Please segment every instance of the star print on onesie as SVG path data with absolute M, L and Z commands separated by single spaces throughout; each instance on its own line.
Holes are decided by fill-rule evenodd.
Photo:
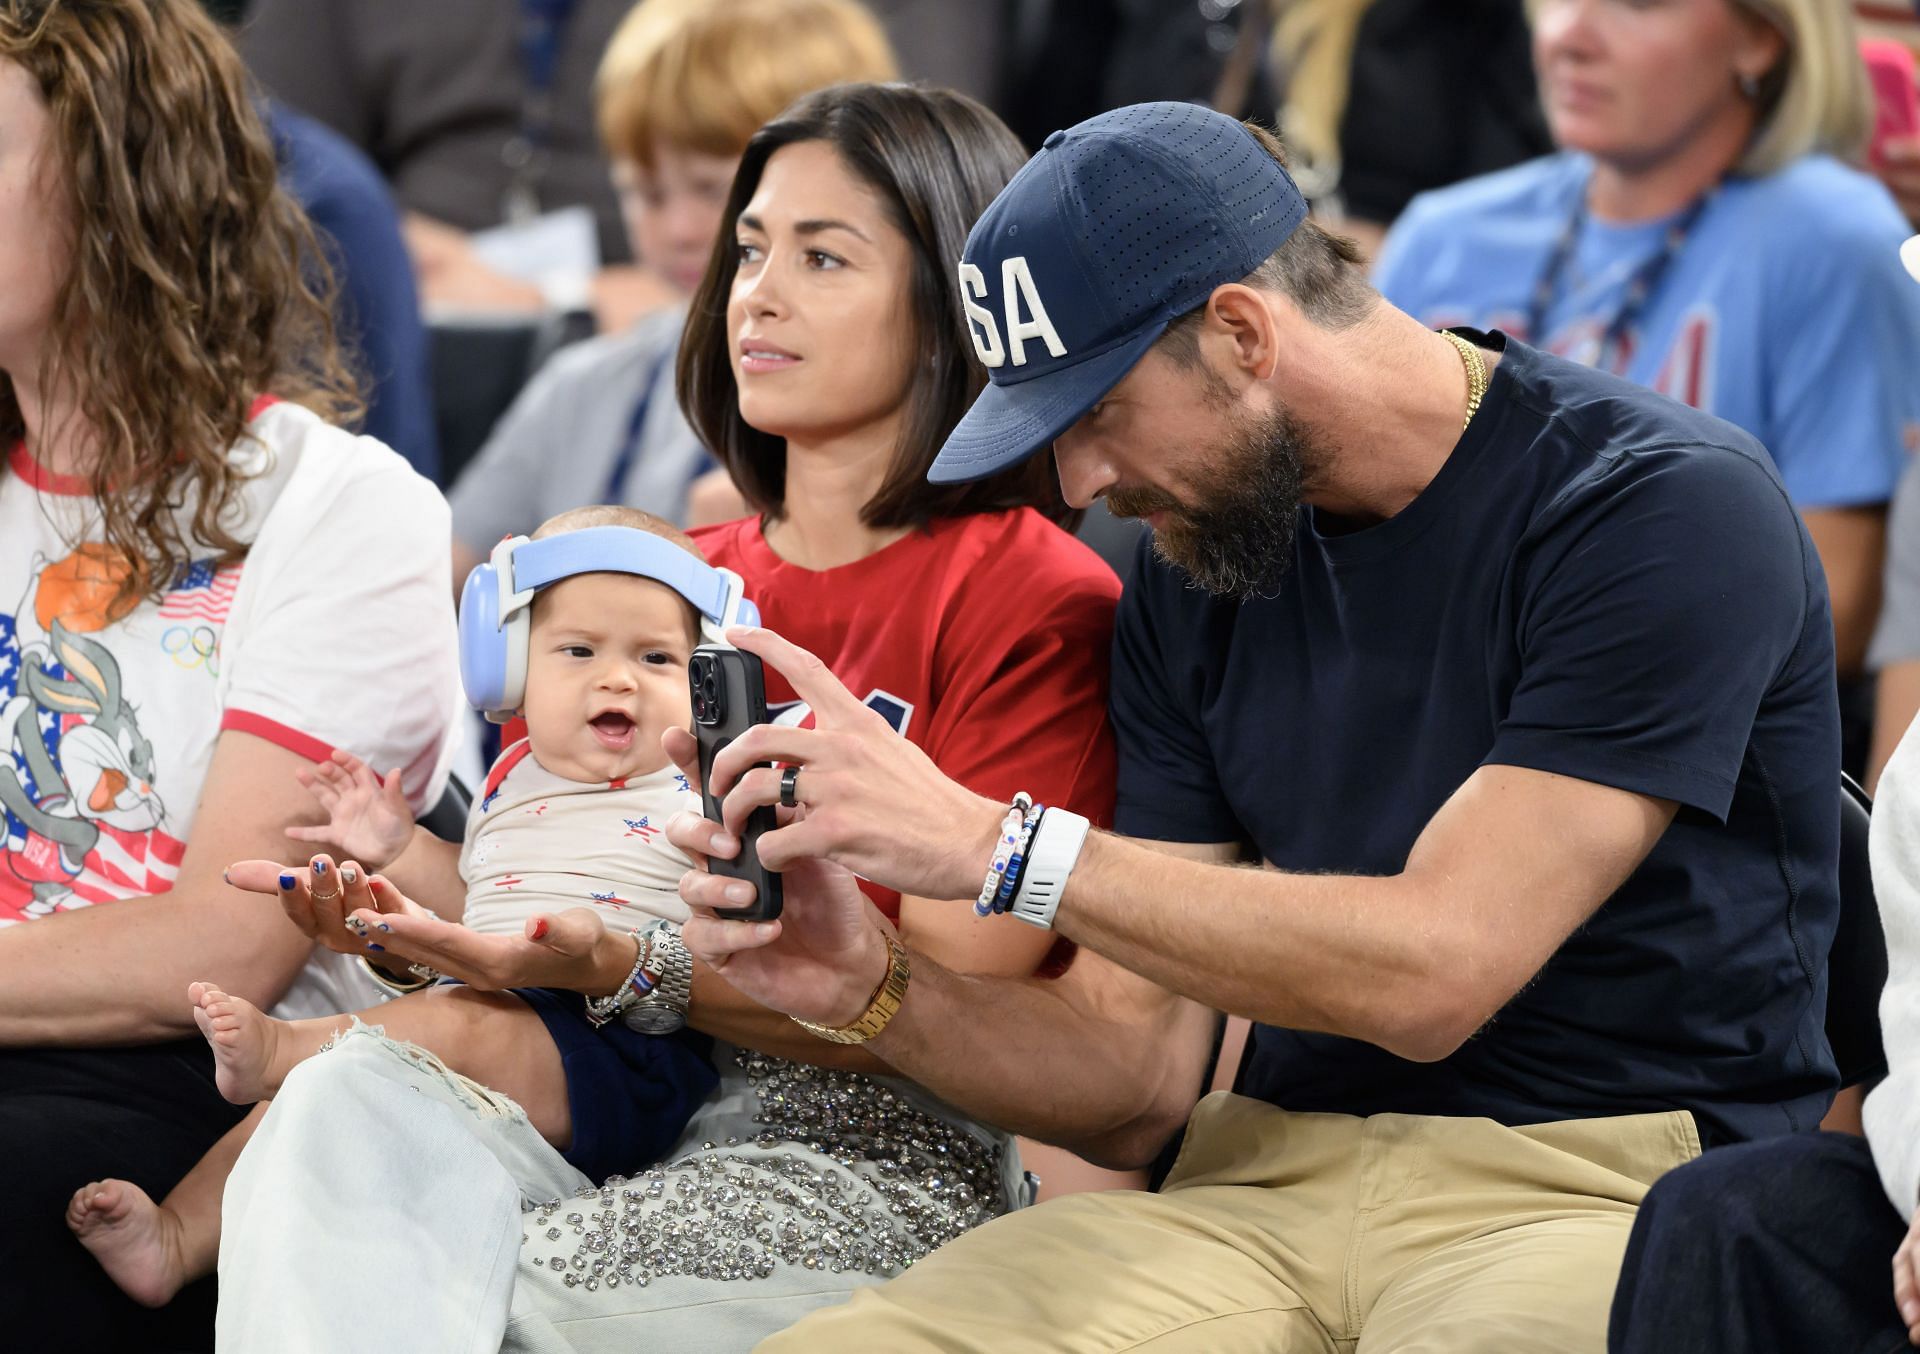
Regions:
M 682 809 L 700 812 L 699 800 L 674 768 L 617 783 L 568 781 L 543 768 L 524 739 L 505 750 L 488 775 L 484 792 L 470 813 L 459 869 L 468 886 L 464 924 L 482 933 L 519 934 L 533 915 L 586 905 L 602 912 L 607 924 L 629 930 L 650 917 L 684 922 L 689 911 L 678 895 L 679 881 L 693 863 L 665 839 L 658 826 Z

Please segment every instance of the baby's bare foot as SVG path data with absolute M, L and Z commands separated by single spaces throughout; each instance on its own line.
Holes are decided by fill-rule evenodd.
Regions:
M 210 983 L 195 982 L 188 991 L 194 1003 L 194 1018 L 210 1045 L 216 1061 L 216 1086 L 225 1099 L 234 1104 L 251 1104 L 274 1096 L 289 1066 L 280 1055 L 285 1023 L 267 1016 L 245 999 L 228 995 Z
M 154 1203 L 146 1193 L 133 1184 L 118 1179 L 91 1183 L 75 1194 L 67 1211 L 67 1223 L 82 1245 L 96 1258 L 111 1279 L 134 1300 L 148 1307 L 161 1307 L 170 1301 L 186 1281 L 180 1220 L 177 1214 Z

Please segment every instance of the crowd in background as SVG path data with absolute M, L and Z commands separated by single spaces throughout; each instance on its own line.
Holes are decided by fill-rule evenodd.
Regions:
M 207 0 L 239 57 L 208 61 L 206 102 L 236 126 L 257 106 L 266 139 L 229 138 L 234 163 L 193 171 L 156 152 L 130 177 L 83 164 L 122 241 L 220 205 L 204 257 L 81 257 L 91 310 L 58 316 L 68 332 L 101 332 L 97 371 L 140 372 L 141 327 L 182 332 L 237 355 L 199 365 L 205 422 L 178 428 L 183 445 L 233 447 L 264 426 L 299 454 L 244 484 L 212 451 L 191 460 L 190 493 L 123 492 L 157 454 L 128 433 L 150 412 L 129 377 L 74 402 L 111 445 L 86 472 L 22 441 L 46 400 L 21 377 L 42 355 L 8 328 L 9 300 L 49 286 L 34 258 L 0 238 L 0 449 L 34 505 L 0 503 L 0 938 L 36 976 L 0 982 L 0 1089 L 32 1087 L 0 1110 L 0 1146 L 21 1159 L 0 1182 L 0 1269 L 35 1276 L 25 1303 L 82 1349 L 119 1338 L 192 1349 L 211 1326 L 211 1285 L 174 1283 L 158 1315 L 134 1308 L 39 1207 L 89 1178 L 129 1176 L 157 1198 L 238 1118 L 167 1039 L 191 1033 L 177 975 L 222 961 L 263 1009 L 310 1016 L 365 1005 L 350 968 L 238 906 L 111 929 L 113 908 L 26 953 L 32 923 L 124 897 L 213 892 L 228 861 L 286 855 L 279 825 L 304 811 L 296 768 L 340 746 L 400 775 L 411 812 L 427 815 L 452 779 L 483 785 L 498 731 L 454 707 L 451 599 L 498 541 L 587 504 L 625 504 L 692 530 L 706 552 L 803 615 L 816 588 L 866 608 L 819 619 L 805 642 L 878 691 L 913 681 L 848 643 L 846 614 L 882 627 L 892 589 L 934 588 L 900 557 L 868 577 L 908 525 L 985 559 L 1009 551 L 1108 619 L 1049 625 L 1051 655 L 1106 645 L 1115 589 L 1104 569 L 1031 536 L 1041 517 L 1071 527 L 1124 585 L 1140 560 L 1140 525 L 1097 504 L 1081 518 L 1033 475 L 974 500 L 886 480 L 886 509 L 853 501 L 796 413 L 781 468 L 698 384 L 740 262 L 734 234 L 768 159 L 754 133 L 816 90 L 863 82 L 921 81 L 978 99 L 1024 145 L 1124 103 L 1190 101 L 1278 128 L 1302 194 L 1388 301 L 1430 326 L 1492 331 L 1611 372 L 1740 426 L 1767 447 L 1823 567 L 1832 604 L 1843 767 L 1871 791 L 1920 707 L 1920 289 L 1901 266 L 1901 244 L 1920 229 L 1920 126 L 1900 122 L 1897 76 L 1920 50 L 1920 9 L 1888 0 L 1636 6 L 1601 0 Z M 918 294 L 872 313 L 947 405 L 935 446 L 984 379 L 959 347 L 914 330 L 939 312 Z M 878 905 L 960 971 L 1030 973 L 1067 955 L 946 932 L 926 900 L 893 892 Z M 1022 712 L 998 706 L 985 676 L 979 720 L 925 745 L 947 774 L 1000 780 Z M 136 601 L 154 614 L 145 660 L 218 686 L 218 708 L 196 715 L 87 636 L 130 615 Z M 111 546 L 185 572 L 171 583 L 119 568 L 39 507 L 99 500 Z M 1020 1150 L 1050 1194 L 1145 1182 L 1029 1140 Z M 47 1181 L 5 1135 L 50 1132 L 91 1145 Z M 848 366 L 841 395 L 915 377 L 883 368 L 856 336 L 825 360 Z M 1020 159 L 987 128 L 971 193 L 988 202 Z M 0 65 L 20 47 L 43 0 L 0 0 Z M 0 222 L 34 194 L 26 169 L 10 169 L 0 97 Z M 114 299 L 172 274 L 153 315 L 118 313 Z M 1105 678 L 1049 693 L 1067 711 L 1098 706 Z M 989 538 L 978 516 L 1019 508 L 1037 524 Z M 969 222 L 914 223 L 956 257 Z M 1086 785 L 1054 766 L 1059 796 L 1101 816 Z M 116 973 L 155 953 L 168 959 L 146 980 Z M 154 34 L 131 19 L 116 39 L 134 52 Z M 1858 1100 L 1842 1099 L 1829 1124 L 1858 1128 Z M 98 749 L 70 732 L 84 721 L 108 733 Z M 279 219 L 275 182 L 306 212 Z M 220 745 L 229 729 L 258 735 L 259 748 Z M 340 427 L 392 448 L 415 474 Z
M 1416 0 L 1009 1 L 971 9 L 895 0 L 850 26 L 801 9 L 760 19 L 795 34 L 776 57 L 755 51 L 729 4 L 461 4 L 457 26 L 425 6 L 399 14 L 256 0 L 230 17 L 253 73 L 276 99 L 291 180 L 326 229 L 331 202 L 366 199 L 347 154 L 310 189 L 299 175 L 326 126 L 370 157 L 391 189 L 415 279 L 401 275 L 393 246 L 339 207 L 344 281 L 371 386 L 369 428 L 444 487 L 456 511 L 456 581 L 505 532 L 584 501 L 624 501 L 694 525 L 737 516 L 743 503 L 695 443 L 666 394 L 680 310 L 702 272 L 732 165 L 763 110 L 830 78 L 912 78 L 985 98 L 1028 145 L 1103 108 L 1149 99 L 1195 99 L 1280 126 L 1305 193 L 1371 259 L 1417 196 L 1531 160 L 1546 179 L 1571 184 L 1605 148 L 1550 133 L 1535 74 L 1535 57 L 1565 65 L 1595 59 L 1587 36 L 1553 36 L 1542 50 L 1521 0 L 1483 0 L 1442 8 Z M 1898 586 L 1882 630 L 1882 570 L 1920 569 L 1887 552 L 1887 509 L 1916 434 L 1890 390 L 1912 330 L 1886 245 L 1888 193 L 1909 223 L 1920 223 L 1920 137 L 1881 127 L 1857 83 L 1795 93 L 1794 132 L 1755 150 L 1697 227 L 1707 239 L 1667 277 L 1635 273 L 1651 235 L 1585 220 L 1562 242 L 1568 207 L 1547 185 L 1490 178 L 1469 220 L 1453 221 L 1437 199 L 1406 220 L 1377 274 L 1387 298 L 1438 323 L 1483 323 L 1608 366 L 1750 429 L 1769 446 L 1809 511 L 1838 604 L 1848 769 L 1870 785 L 1920 703 L 1920 638 Z M 1818 315 L 1766 304 L 1777 288 L 1744 242 L 1779 202 L 1732 203 L 1791 166 L 1774 195 L 1812 203 L 1813 234 L 1779 247 L 1780 266 Z M 1869 44 L 1912 50 L 1920 24 L 1904 4 L 1827 5 L 1806 59 L 1815 66 Z M 1646 66 L 1636 97 L 1657 110 L 1612 150 L 1628 156 L 1697 112 L 1672 93 L 1706 77 L 1685 67 L 1687 34 L 1674 35 L 1678 64 Z M 1585 324 L 1629 289 L 1659 284 L 1645 334 L 1601 350 Z M 1124 576 L 1133 533 L 1097 510 L 1085 534 Z M 1843 171 L 1825 183 L 1809 154 L 1870 171 L 1878 186 Z M 426 344 L 405 312 L 412 286 L 434 343 Z M 1797 269 L 1794 251 L 1810 246 L 1832 277 Z M 1676 205 L 1719 183 L 1713 167 Z M 1532 291 L 1551 284 L 1558 294 L 1531 312 Z

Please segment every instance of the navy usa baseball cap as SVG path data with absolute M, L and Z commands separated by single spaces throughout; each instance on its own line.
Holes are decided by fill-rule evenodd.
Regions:
M 1247 277 L 1290 236 L 1308 212 L 1293 178 L 1237 120 L 1198 105 L 1162 101 L 1120 108 L 1051 135 L 988 208 L 971 231 L 959 269 L 962 299 L 976 353 L 989 372 L 989 383 L 945 442 L 928 475 L 935 484 L 974 481 L 1014 465 L 1051 443 L 1120 381 L 1174 318 L 1201 304 L 1217 286 Z

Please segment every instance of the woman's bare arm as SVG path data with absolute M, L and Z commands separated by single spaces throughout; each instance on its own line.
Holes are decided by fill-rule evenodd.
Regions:
M 308 763 L 297 754 L 251 734 L 227 731 L 218 738 L 176 881 L 171 891 L 62 913 L 0 932 L 0 1046 L 105 1045 L 160 1041 L 194 1031 L 186 990 L 189 982 L 211 978 L 264 1008 L 278 1000 L 303 965 L 311 947 L 273 901 L 227 886 L 222 873 L 229 860 L 286 854 L 285 830 L 309 808 L 311 801 L 294 774 Z

